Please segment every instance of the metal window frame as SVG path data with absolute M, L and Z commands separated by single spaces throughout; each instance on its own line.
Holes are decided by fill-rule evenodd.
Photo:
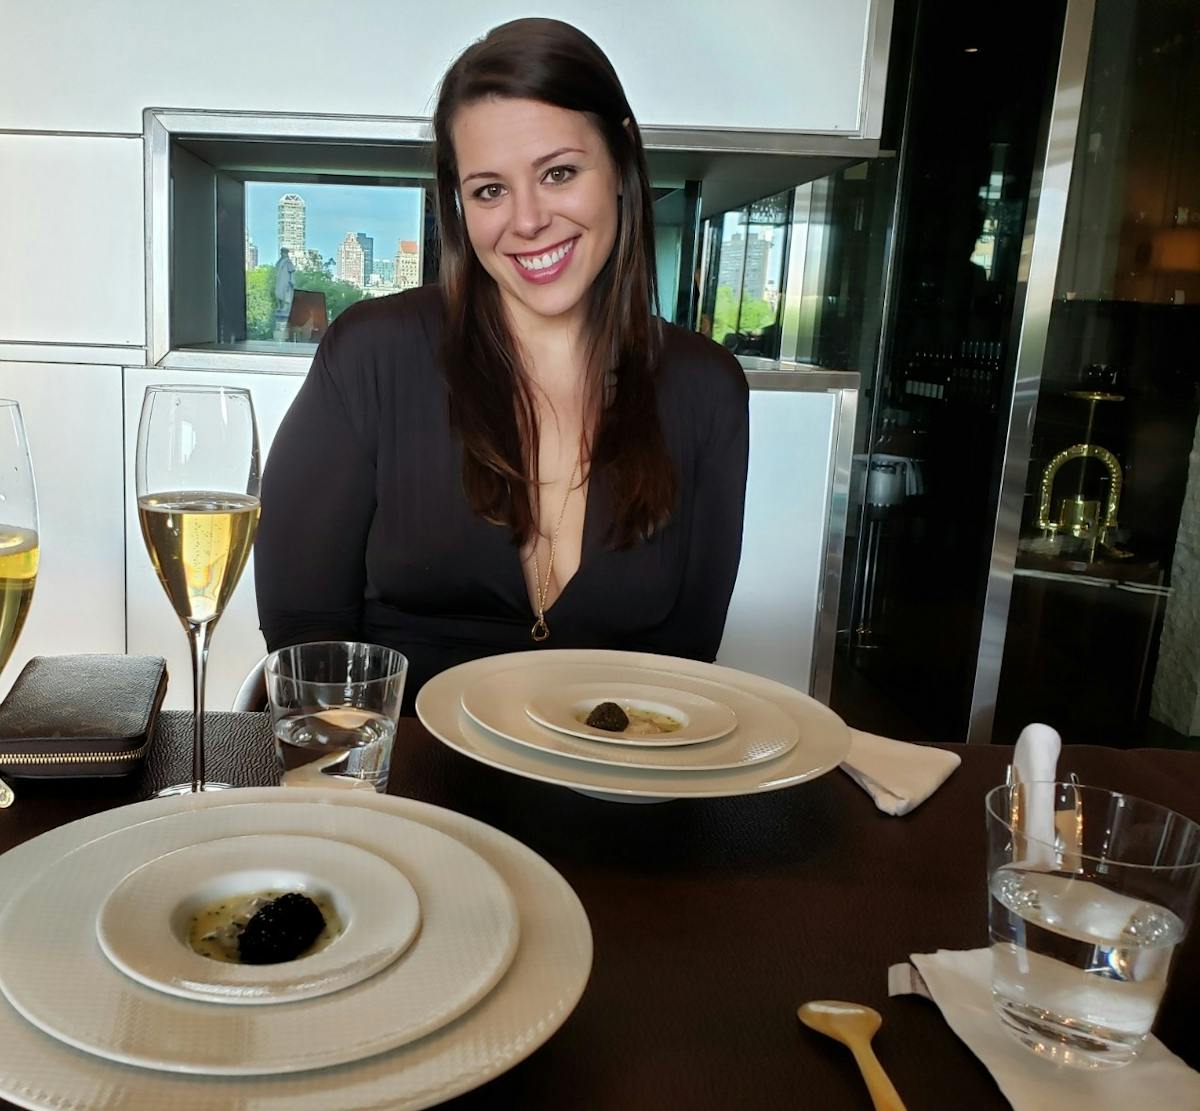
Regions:
M 432 123 L 428 118 L 210 110 L 152 107 L 143 111 L 145 222 L 147 364 L 177 368 L 257 370 L 269 373 L 305 373 L 312 353 L 276 354 L 195 350 L 172 347 L 170 316 L 171 141 L 176 137 L 215 137 L 302 142 L 385 143 L 426 146 L 433 142 Z M 871 125 L 882 116 L 893 0 L 874 0 L 867 13 L 870 21 L 858 133 L 809 132 L 645 126 L 641 131 L 647 150 L 800 156 L 871 158 L 878 153 L 878 138 L 869 137 Z
M 1001 480 L 968 725 L 968 744 L 990 743 L 1004 651 L 1030 452 L 1059 263 L 1097 0 L 1068 0 L 1043 162 L 1032 186 L 1016 292 L 1016 356 L 1015 377 L 1001 471 Z

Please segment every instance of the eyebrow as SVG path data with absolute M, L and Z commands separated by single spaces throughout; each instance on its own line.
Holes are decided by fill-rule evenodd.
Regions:
M 577 148 L 564 147 L 556 150 L 535 160 L 532 164 L 532 168 L 537 169 L 565 154 L 571 153 L 586 154 L 584 150 Z M 499 173 L 494 171 L 479 171 L 468 175 L 460 180 L 462 184 L 478 178 L 498 178 L 503 176 Z

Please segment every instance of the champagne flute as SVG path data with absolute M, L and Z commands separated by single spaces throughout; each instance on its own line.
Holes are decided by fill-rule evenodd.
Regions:
M 259 516 L 260 450 L 250 391 L 222 386 L 148 386 L 145 393 L 138 430 L 136 465 L 136 490 L 140 528 L 154 568 L 188 636 L 194 672 L 194 736 L 192 782 L 167 788 L 159 793 L 169 795 L 220 789 L 229 785 L 205 782 L 204 755 L 204 700 L 207 658 L 213 630 L 240 578 L 251 550 Z
M 23 628 L 32 598 L 39 564 L 39 542 L 37 500 L 31 461 L 19 404 L 15 401 L 0 399 L 0 673 L 8 662 Z M 0 809 L 10 806 L 14 800 L 13 791 L 0 778 Z

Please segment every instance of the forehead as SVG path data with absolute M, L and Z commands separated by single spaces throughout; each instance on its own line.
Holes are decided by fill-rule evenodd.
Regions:
M 488 98 L 464 106 L 453 117 L 451 132 L 460 177 L 486 171 L 501 173 L 528 170 L 533 162 L 551 152 L 563 148 L 576 148 L 592 153 L 603 146 L 603 140 L 596 127 L 585 114 L 534 100 L 502 98 Z

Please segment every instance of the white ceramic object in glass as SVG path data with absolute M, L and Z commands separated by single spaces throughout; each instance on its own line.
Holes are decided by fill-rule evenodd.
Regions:
M 250 835 L 203 842 L 167 853 L 132 871 L 102 904 L 95 927 L 101 950 L 118 969 L 138 982 L 175 996 L 229 1004 L 274 1004 L 321 996 L 363 981 L 396 960 L 415 938 L 421 920 L 418 896 L 409 880 L 394 866 L 373 853 L 342 842 L 295 835 Z M 188 934 L 193 914 L 219 901 L 240 901 L 264 892 L 298 892 L 329 903 L 338 917 L 339 933 L 320 951 L 276 964 L 229 963 L 204 957 L 189 946 Z
M 623 651 L 558 649 L 487 657 L 444 671 L 426 683 L 416 698 L 416 713 L 426 728 L 451 748 L 484 764 L 538 781 L 564 786 L 613 801 L 737 796 L 785 788 L 819 776 L 840 765 L 850 749 L 849 730 L 836 714 L 811 698 L 781 683 L 732 669 L 681 658 Z M 645 668 L 652 679 L 668 682 L 661 673 L 703 679 L 733 687 L 771 702 L 798 724 L 801 740 L 779 759 L 726 770 L 661 770 L 587 763 L 518 745 L 480 726 L 461 708 L 462 695 L 472 684 L 496 673 L 525 667 L 542 668 L 562 664 Z
M 451 837 L 413 821 L 358 808 L 318 808 L 285 804 L 275 807 L 181 813 L 88 842 L 49 866 L 8 905 L 0 919 L 0 991 L 29 1022 L 74 1048 L 132 1066 L 212 1076 L 254 1076 L 314 1069 L 354 1061 L 416 1040 L 460 1016 L 491 990 L 509 965 L 518 944 L 518 910 L 504 881 L 483 858 Z M 358 846 L 378 854 L 408 876 L 421 902 L 422 930 L 407 952 L 373 977 L 329 995 L 269 1008 L 202 1005 L 145 987 L 116 970 L 95 945 L 95 924 L 100 905 L 133 865 L 204 840 L 228 836 L 299 833 Z
M 541 726 L 584 739 L 606 743 L 651 748 L 674 747 L 708 742 L 727 735 L 737 726 L 737 716 L 729 706 L 686 690 L 648 684 L 643 680 L 622 684 L 599 682 L 578 682 L 561 686 L 548 682 L 530 698 L 525 707 L 528 716 Z M 603 702 L 613 702 L 624 708 L 665 716 L 677 722 L 679 727 L 668 732 L 653 734 L 605 730 L 587 725 L 584 720 L 596 706 Z M 463 701 L 466 708 L 471 692 L 465 692 Z
M 594 743 L 542 727 L 531 721 L 520 705 L 527 690 L 532 698 L 548 684 L 571 685 L 583 672 L 603 680 L 630 685 L 630 674 L 648 675 L 628 668 L 568 664 L 536 669 L 522 668 L 496 673 L 471 684 L 462 697 L 463 709 L 481 726 L 517 744 L 565 758 L 603 765 L 672 771 L 730 769 L 778 758 L 797 744 L 801 731 L 795 720 L 772 703 L 728 686 L 684 676 L 669 676 L 669 681 L 680 688 L 726 703 L 736 712 L 738 725 L 730 734 L 704 744 L 655 748 Z

